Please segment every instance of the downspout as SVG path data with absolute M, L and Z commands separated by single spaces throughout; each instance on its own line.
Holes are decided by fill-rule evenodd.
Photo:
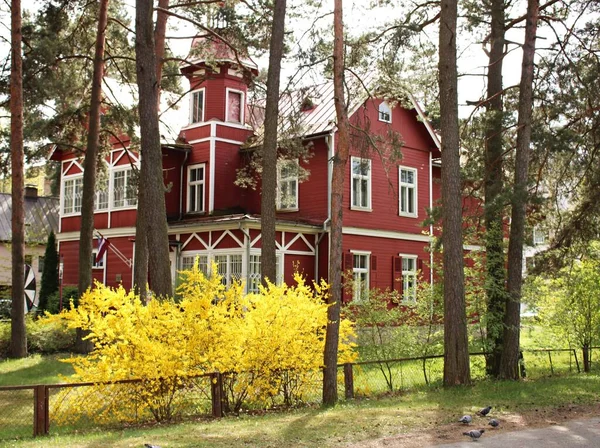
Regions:
M 246 293 L 248 293 L 249 274 L 250 260 L 250 245 L 251 243 L 249 230 L 247 228 L 243 227 L 241 221 L 239 224 L 239 230 L 244 234 L 245 238 L 246 260 L 246 286 L 245 284 Z
M 327 232 L 327 229 L 330 223 L 330 218 L 328 218 L 324 221 L 323 226 L 323 232 L 319 234 L 319 235 L 316 242 L 315 249 L 315 273 L 314 277 L 315 281 L 319 281 L 318 273 L 319 275 L 319 246 L 321 241 Z
M 185 154 L 184 159 L 181 165 L 180 172 L 180 193 L 179 216 L 179 220 L 180 222 L 183 218 L 183 195 L 184 173 L 184 168 L 189 156 L 190 152 L 186 151 Z
M 432 164 L 433 160 L 432 157 L 432 153 L 430 150 L 429 155 L 429 208 L 431 212 L 433 208 L 433 193 Z M 433 250 L 434 245 L 433 234 L 433 222 L 431 222 L 429 227 L 430 237 L 430 283 L 433 288 L 433 261 L 434 257 Z

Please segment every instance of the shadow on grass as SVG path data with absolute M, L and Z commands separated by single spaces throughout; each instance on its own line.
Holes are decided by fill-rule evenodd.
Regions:
M 0 386 L 17 385 L 52 384 L 60 382 L 59 375 L 63 375 L 68 376 L 74 373 L 72 366 L 70 364 L 60 361 L 71 356 L 69 355 L 62 354 L 46 356 L 33 355 L 17 362 L 23 366 L 13 367 L 9 370 L 3 370 L 3 362 L 0 362 Z M 14 366 L 14 360 L 10 362 Z

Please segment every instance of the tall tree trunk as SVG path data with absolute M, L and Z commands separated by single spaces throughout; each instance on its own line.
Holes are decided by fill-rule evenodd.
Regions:
M 344 37 L 342 0 L 334 0 L 334 39 L 333 62 L 334 99 L 337 122 L 337 146 L 333 160 L 333 165 L 331 195 L 331 238 L 330 259 L 331 291 L 328 301 L 329 306 L 324 355 L 323 400 L 323 405 L 332 407 L 337 401 L 337 365 L 342 292 L 342 257 L 343 243 L 342 239 L 343 213 L 343 197 L 346 168 L 349 152 L 349 125 L 344 90 Z
M 261 195 L 261 269 L 263 283 L 267 278 L 272 282 L 276 282 L 276 200 L 277 178 L 277 149 L 279 105 L 279 95 L 281 63 L 283 52 L 286 0 L 275 0 L 270 46 L 269 65 L 267 83 L 267 90 L 263 152 L 262 186 Z
M 23 131 L 23 100 L 22 67 L 22 27 L 21 4 L 20 0 L 11 0 L 11 64 L 10 87 L 11 137 L 12 213 L 11 221 L 12 229 L 12 298 L 10 356 L 16 358 L 23 358 L 27 356 L 27 342 L 25 321 L 24 274 L 24 242 L 25 238 L 24 205 L 24 162 Z
M 505 299 L 505 264 L 503 240 L 503 200 L 502 196 L 503 180 L 503 103 L 502 94 L 503 86 L 502 75 L 505 38 L 505 0 L 491 0 L 491 22 L 490 45 L 487 84 L 485 159 L 485 214 L 486 280 L 485 285 L 487 300 L 487 351 L 491 353 L 486 358 L 486 368 L 488 375 L 498 376 L 501 356 Z
M 518 364 L 520 337 L 520 314 L 524 241 L 526 214 L 526 208 L 528 201 L 528 169 L 530 153 L 532 108 L 533 102 L 533 87 L 535 44 L 539 10 L 539 0 L 528 0 L 527 14 L 519 98 L 517 139 L 515 165 L 514 189 L 511 201 L 512 206 L 510 236 L 508 254 L 508 274 L 506 308 L 504 323 L 504 344 L 502 354 L 500 370 L 500 377 L 506 379 L 519 379 Z
M 456 35 L 457 25 L 457 0 L 441 0 L 439 49 L 439 77 L 442 155 L 442 210 L 443 230 L 442 234 L 444 282 L 444 385 L 449 386 L 470 383 L 470 374 L 464 288 L 464 269 L 462 231 L 462 197 L 460 165 L 457 83 Z
M 109 0 L 101 0 L 99 4 L 98 27 L 95 46 L 95 50 L 88 130 L 86 151 L 84 161 L 83 187 L 81 213 L 81 222 L 79 248 L 79 266 L 78 293 L 80 298 L 92 284 L 92 253 L 94 222 L 94 205 L 99 144 L 102 86 L 104 74 L 104 56 L 105 40 L 108 17 L 108 8 Z M 83 339 L 84 333 L 78 330 L 77 334 L 76 349 L 79 353 L 86 353 L 92 350 L 92 344 Z
M 153 11 L 152 2 L 136 0 L 136 38 L 135 43 L 137 80 L 139 96 L 139 109 L 141 144 L 141 164 L 139 180 L 138 217 L 136 224 L 136 239 L 147 238 L 147 246 L 136 243 L 136 263 L 144 263 L 142 250 L 145 246 L 148 257 L 148 272 L 152 288 L 156 295 L 164 297 L 172 296 L 172 283 L 169 259 L 168 228 L 166 216 L 165 193 L 162 168 L 162 155 L 158 120 L 159 88 L 156 71 L 156 60 L 152 17 Z
M 134 287 L 143 302 L 146 302 L 147 298 L 148 266 L 149 257 L 148 242 L 147 236 L 145 232 L 140 234 L 136 233 L 134 276 Z M 165 42 L 166 28 L 168 16 L 163 10 L 168 9 L 169 4 L 169 0 L 159 0 L 158 4 L 159 8 L 154 31 L 156 64 L 156 78 L 158 82 L 157 97 L 158 104 L 160 105 L 161 84 L 163 61 L 165 46 Z M 137 213 L 136 229 L 146 229 L 146 213 Z M 138 204 L 142 202 L 140 196 L 144 193 L 139 189 L 138 198 Z

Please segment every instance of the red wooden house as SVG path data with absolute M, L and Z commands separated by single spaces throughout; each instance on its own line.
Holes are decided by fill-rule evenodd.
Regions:
M 169 187 L 166 198 L 173 273 L 190 266 L 196 258 L 205 270 L 214 260 L 227 283 L 240 278 L 247 280 L 248 291 L 256 290 L 260 273 L 261 224 L 260 217 L 260 188 L 253 190 L 235 186 L 236 171 L 245 161 L 243 146 L 260 131 L 247 101 L 248 84 L 235 58 L 221 57 L 216 68 L 211 68 L 201 60 L 182 69 L 190 83 L 189 100 L 177 114 L 176 132 L 163 142 L 164 180 Z M 369 123 L 369 132 L 385 139 L 391 129 L 402 134 L 402 160 L 390 163 L 378 155 L 357 147 L 351 148 L 344 198 L 344 269 L 352 269 L 355 277 L 366 287 L 402 289 L 404 300 L 413 301 L 417 270 L 424 269 L 424 278 L 433 279 L 423 260 L 429 261 L 430 238 L 421 224 L 440 195 L 439 140 L 415 101 L 408 107 L 360 94 L 351 100 L 350 117 L 356 123 Z M 329 278 L 331 160 L 337 142 L 332 83 L 326 83 L 282 99 L 281 113 L 283 117 L 295 110 L 304 142 L 312 145 L 310 163 L 303 167 L 311 172 L 306 180 L 299 182 L 293 161 L 282 162 L 278 169 L 277 256 L 278 280 L 290 283 L 297 268 L 310 279 Z M 126 141 L 115 145 L 106 161 L 108 176 L 97 188 L 95 226 L 110 242 L 110 249 L 94 267 L 94 277 L 108 285 L 132 286 L 136 212 L 136 197 L 133 165 L 139 165 L 139 155 L 129 150 Z M 61 194 L 59 250 L 64 262 L 64 284 L 77 284 L 79 232 L 82 183 L 82 162 L 76 153 L 56 151 L 52 158 L 61 162 Z M 362 291 L 357 287 L 353 298 L 359 301 Z M 247 63 L 251 72 L 257 68 Z

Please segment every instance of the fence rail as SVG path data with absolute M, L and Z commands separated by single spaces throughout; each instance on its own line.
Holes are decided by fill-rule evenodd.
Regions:
M 107 383 L 75 383 L 0 387 L 0 440 L 17 437 L 47 435 L 52 427 L 53 434 L 107 426 L 122 427 L 126 424 L 142 424 L 157 418 L 139 401 L 147 384 L 144 380 L 124 380 Z M 358 397 L 369 397 L 441 384 L 443 379 L 443 355 L 432 355 L 426 357 L 365 361 L 338 366 L 339 383 L 339 395 L 349 400 Z M 206 417 L 220 418 L 224 415 L 228 405 L 225 387 L 229 387 L 231 375 L 215 373 L 187 378 L 177 386 L 172 398 L 177 418 Z M 537 349 L 523 351 L 523 367 L 521 372 L 531 378 L 581 371 L 575 349 Z M 485 353 L 470 353 L 472 379 L 481 379 L 485 377 Z M 320 372 L 314 372 L 310 379 L 310 387 L 302 398 L 304 402 L 320 402 Z M 273 396 L 272 404 L 288 404 L 287 399 Z M 81 412 L 70 412 L 75 408 Z

